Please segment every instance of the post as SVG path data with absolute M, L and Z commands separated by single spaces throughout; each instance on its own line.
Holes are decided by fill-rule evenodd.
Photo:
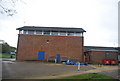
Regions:
M 56 60 L 55 58 L 55 62 L 56 64 Z
M 80 63 L 78 61 L 78 71 L 80 71 Z

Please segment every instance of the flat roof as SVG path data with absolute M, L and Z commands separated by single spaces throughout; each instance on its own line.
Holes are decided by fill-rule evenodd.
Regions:
M 86 32 L 84 29 L 80 28 L 76 28 L 62 27 L 50 27 L 36 26 L 24 26 L 16 29 L 17 30 L 21 30 L 19 31 L 24 30 L 38 30 L 51 31 L 62 31 L 75 32 L 82 32 L 80 33 Z
M 117 47 L 107 47 L 95 46 L 84 46 L 84 51 L 114 51 L 118 52 L 118 51 Z
M 108 50 L 96 49 L 91 49 L 88 51 L 109 51 L 114 52 L 118 52 L 118 50 Z

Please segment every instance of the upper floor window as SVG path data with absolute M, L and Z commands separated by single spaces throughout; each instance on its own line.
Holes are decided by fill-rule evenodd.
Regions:
M 23 34 L 27 34 L 27 30 L 25 30 L 24 29 Z
M 75 36 L 82 36 L 82 33 L 78 32 L 77 33 L 76 31 Z
M 74 36 L 74 32 L 67 32 L 67 36 Z
M 42 35 L 42 31 L 36 31 L 36 34 L 38 34 Z
M 61 37 L 62 36 L 66 36 L 66 32 L 60 32 Z
M 34 31 L 32 30 L 28 30 L 28 34 L 34 34 Z
M 44 35 L 50 35 L 50 31 L 44 31 Z
M 56 31 L 52 30 L 54 31 L 50 31 L 36 30 L 23 30 L 19 32 L 21 33 L 19 34 L 31 34 L 44 35 L 54 35 L 67 36 L 82 36 L 82 33 L 80 32 L 73 32 L 67 31 L 69 32 L 65 31 L 59 31 L 61 32 Z
M 58 32 L 57 31 L 53 31 L 52 30 L 51 35 L 58 35 Z

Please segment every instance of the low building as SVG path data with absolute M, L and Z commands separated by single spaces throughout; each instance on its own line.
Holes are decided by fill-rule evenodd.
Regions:
M 118 59 L 118 50 L 116 48 L 112 47 L 106 47 L 92 46 L 85 46 L 84 49 L 85 58 L 84 56 L 85 63 L 86 62 L 94 64 L 105 64 L 103 63 L 104 61 L 105 60 L 116 60 L 117 63 Z
M 118 62 L 120 65 L 120 47 L 117 48 L 118 52 Z
M 83 62 L 84 55 L 83 48 L 84 50 L 83 44 L 84 42 L 84 38 L 83 33 L 86 31 L 81 28 L 71 28 L 53 27 L 46 27 L 28 26 L 24 26 L 16 29 L 19 30 L 18 39 L 17 52 L 16 59 L 20 61 L 27 60 L 41 60 L 46 61 L 51 60 L 55 60 L 55 58 L 59 57 L 61 61 L 64 61 L 68 59 L 72 60 L 77 61 Z

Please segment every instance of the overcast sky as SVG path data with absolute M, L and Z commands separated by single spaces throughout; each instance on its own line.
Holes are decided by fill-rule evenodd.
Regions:
M 109 47 L 114 46 L 114 47 L 118 46 L 118 1 L 120 0 L 22 0 L 24 1 L 23 3 L 19 2 L 15 3 L 18 4 L 14 7 L 17 9 L 18 13 L 15 15 L 11 17 L 7 16 L 4 14 L 0 14 L 0 40 L 5 40 L 9 44 L 12 46 L 17 47 L 18 34 L 18 30 L 16 30 L 16 28 L 21 27 L 25 25 L 34 26 L 62 27 L 73 27 L 82 28 L 87 31 L 84 34 L 84 45 L 87 46 L 107 46 Z M 4 5 L 8 5 L 9 6 L 8 4 L 4 4 Z

